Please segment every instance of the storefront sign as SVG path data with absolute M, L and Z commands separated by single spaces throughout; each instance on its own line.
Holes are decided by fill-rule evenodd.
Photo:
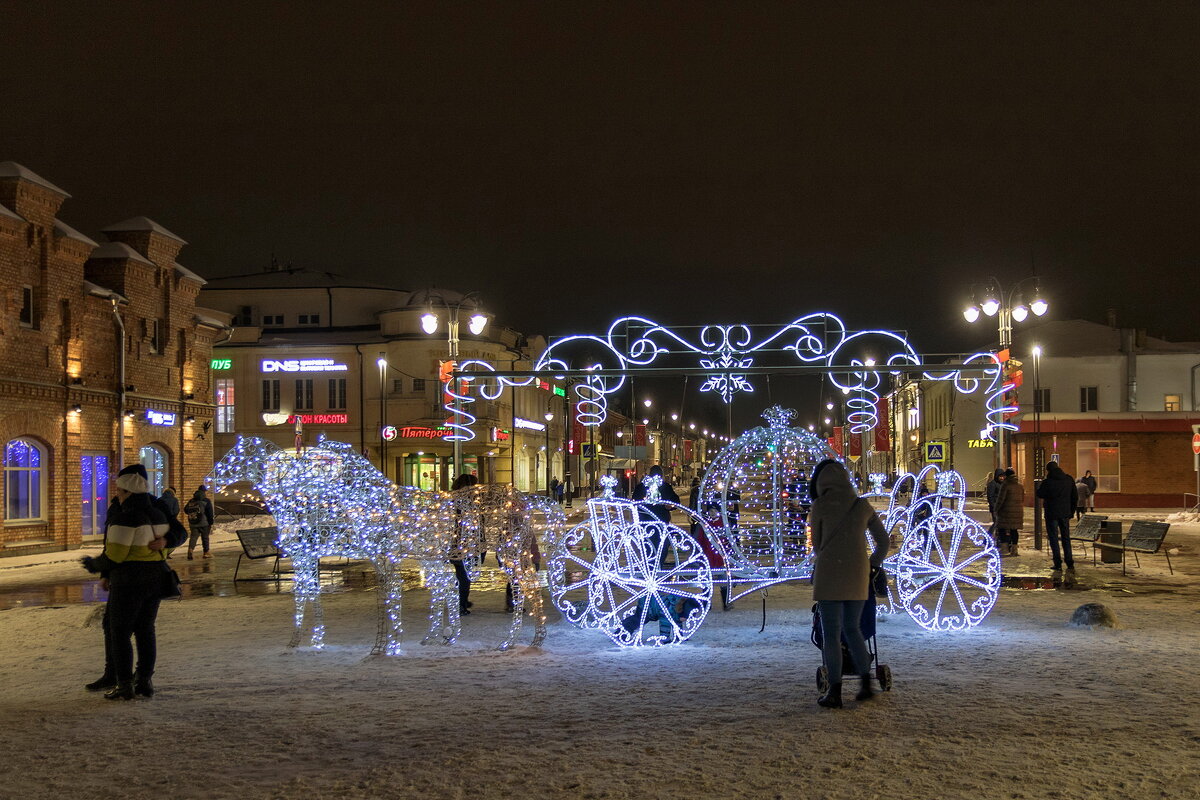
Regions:
M 396 439 L 398 435 L 397 427 L 388 425 L 382 428 L 381 432 L 381 436 L 384 441 L 392 441 Z
M 968 449 L 992 448 L 994 444 L 991 440 L 985 439 L 968 439 Z
M 413 426 L 406 426 L 398 428 L 398 438 L 405 439 L 430 438 L 444 438 L 448 436 L 452 433 L 452 429 L 445 427 L 440 427 L 436 428 Z
M 174 412 L 165 412 L 153 410 L 147 410 L 146 415 L 146 419 L 151 425 L 166 426 L 172 426 L 176 424 L 177 414 Z
M 263 359 L 261 363 L 261 371 L 265 373 L 280 372 L 335 372 L 348 371 L 348 365 L 341 363 L 337 363 L 332 359 L 293 359 L 285 360 Z
M 542 423 L 518 417 L 514 419 L 514 425 L 516 428 L 520 428 L 538 431 L 544 431 L 546 427 L 544 423 Z
M 506 430 L 498 428 L 492 428 L 492 442 L 503 442 L 510 441 L 511 437 L 511 433 Z
M 338 413 L 332 413 L 328 414 L 312 414 L 290 415 L 287 421 L 291 423 L 299 422 L 306 425 L 340 424 L 344 424 L 348 423 L 348 414 Z
M 213 358 L 210 362 L 210 368 L 215 371 L 221 371 L 230 370 L 232 367 L 232 359 L 226 358 Z

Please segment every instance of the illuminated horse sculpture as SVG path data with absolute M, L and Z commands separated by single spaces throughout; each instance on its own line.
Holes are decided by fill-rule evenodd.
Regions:
M 508 636 L 499 646 L 502 651 L 511 648 L 520 632 L 526 604 L 534 621 L 535 631 L 531 646 L 538 647 L 546 636 L 546 617 L 537 574 L 539 555 L 533 513 L 541 513 L 547 528 L 546 537 L 552 549 L 565 532 L 566 518 L 559 504 L 550 498 L 521 492 L 506 484 L 477 484 L 451 492 L 457 529 L 451 557 L 463 559 L 476 568 L 485 553 L 493 550 L 513 589 L 512 619 Z M 458 611 L 455 607 L 451 612 L 451 630 L 457 635 Z
M 428 503 L 400 491 L 348 445 L 324 441 L 299 453 L 284 451 L 271 442 L 256 438 L 239 438 L 237 443 L 214 467 L 208 479 L 217 492 L 236 482 L 249 481 L 260 494 L 277 523 L 280 553 L 292 560 L 295 577 L 295 630 L 289 647 L 298 646 L 307 632 L 312 647 L 323 647 L 325 630 L 318 578 L 319 558 L 331 556 L 359 557 L 369 561 L 377 571 L 380 605 L 378 633 L 372 653 L 397 654 L 401 632 L 401 581 L 398 564 L 404 555 L 418 559 L 429 577 L 434 606 L 451 603 L 449 567 L 447 559 L 450 526 L 449 503 Z

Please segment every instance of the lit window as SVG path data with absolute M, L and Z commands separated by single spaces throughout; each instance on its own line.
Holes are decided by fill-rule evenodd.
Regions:
M 1178 395 L 1165 395 L 1164 400 L 1164 411 L 1182 411 L 1181 397 Z
M 43 519 L 46 482 L 44 474 L 45 454 L 40 445 L 29 439 L 19 438 L 7 442 L 4 460 L 5 522 L 35 521 Z
M 235 394 L 234 379 L 221 378 L 214 381 L 214 392 L 216 403 L 216 433 L 234 433 L 235 415 Z
M 1090 441 L 1084 440 L 1077 442 L 1076 480 L 1082 477 L 1090 470 L 1097 482 L 1097 492 L 1120 492 L 1120 441 Z
M 160 496 L 168 484 L 168 475 L 169 459 L 166 451 L 163 447 L 156 445 L 148 445 L 141 448 L 139 452 L 139 461 L 146 468 L 150 494 Z

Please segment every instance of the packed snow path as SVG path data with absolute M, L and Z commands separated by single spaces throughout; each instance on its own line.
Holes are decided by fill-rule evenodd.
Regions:
M 480 592 L 457 646 L 428 648 L 406 639 L 403 656 L 367 658 L 374 621 L 372 592 L 344 592 L 328 597 L 329 639 L 326 651 L 286 651 L 293 601 L 288 595 L 195 598 L 164 604 L 159 620 L 158 694 L 151 700 L 113 703 L 81 688 L 101 673 L 102 642 L 93 604 L 0 611 L 0 783 L 3 797 L 177 798 L 773 798 L 998 798 L 1191 797 L 1200 783 L 1200 697 L 1193 668 L 1200 643 L 1197 592 L 1188 586 L 1141 594 L 1005 590 L 988 621 L 976 631 L 955 635 L 927 634 L 904 616 L 880 624 L 879 653 L 895 674 L 896 689 L 866 706 L 836 711 L 817 708 L 814 680 L 820 654 L 809 642 L 811 593 L 804 585 L 772 588 L 767 632 L 759 635 L 760 606 L 749 597 L 729 613 L 714 612 L 691 642 L 666 650 L 619 651 L 604 637 L 553 618 L 542 650 L 493 651 L 507 621 L 500 591 Z M 1125 628 L 1083 631 L 1066 625 L 1073 609 L 1089 600 L 1111 604 Z M 422 602 L 415 602 L 408 630 L 420 629 Z

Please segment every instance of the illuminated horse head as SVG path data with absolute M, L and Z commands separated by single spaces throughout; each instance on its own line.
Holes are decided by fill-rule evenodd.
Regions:
M 238 437 L 235 444 L 214 466 L 205 480 L 214 493 L 226 492 L 233 483 L 248 482 L 256 487 L 261 484 L 269 463 L 285 453 L 276 443 L 255 437 Z

